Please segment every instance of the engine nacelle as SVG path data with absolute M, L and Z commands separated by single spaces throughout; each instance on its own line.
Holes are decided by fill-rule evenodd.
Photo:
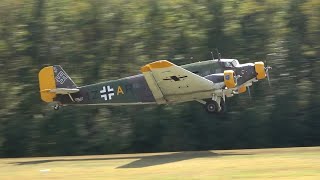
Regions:
M 256 76 L 258 80 L 263 79 L 267 76 L 266 75 L 264 64 L 263 62 L 256 62 L 254 63 L 255 67 L 255 70 L 257 74 L 257 76 Z
M 237 84 L 235 77 L 235 72 L 232 70 L 225 70 L 224 73 L 224 82 L 227 88 L 234 88 L 238 85 Z
M 241 93 L 247 92 L 245 91 L 247 90 L 246 86 L 241 86 L 238 90 L 239 95 Z

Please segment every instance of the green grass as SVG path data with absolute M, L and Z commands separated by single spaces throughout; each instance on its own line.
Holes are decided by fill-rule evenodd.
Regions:
M 289 148 L 267 149 L 243 150 L 213 151 L 185 152 L 154 153 L 144 154 L 101 155 L 91 156 L 48 157 L 0 159 L 0 180 L 11 180 L 62 179 L 74 179 L 78 180 L 85 179 L 137 179 L 141 180 L 145 179 L 160 180 L 191 179 L 217 179 L 221 180 L 226 179 L 293 179 L 320 179 L 320 147 L 306 147 L 302 148 Z

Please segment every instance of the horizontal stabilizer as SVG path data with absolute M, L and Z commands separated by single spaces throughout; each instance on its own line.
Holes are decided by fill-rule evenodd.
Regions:
M 70 94 L 79 92 L 79 89 L 75 89 L 74 87 L 74 89 L 66 88 L 58 88 L 54 89 L 45 89 L 40 92 L 49 92 L 59 94 Z

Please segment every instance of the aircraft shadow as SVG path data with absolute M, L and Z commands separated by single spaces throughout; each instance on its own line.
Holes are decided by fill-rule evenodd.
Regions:
M 193 151 L 189 152 L 180 152 L 167 154 L 161 155 L 147 156 L 137 160 L 125 165 L 118 167 L 119 168 L 139 168 L 152 166 L 165 164 L 182 161 L 196 158 L 209 157 L 218 157 L 222 155 L 208 151 L 197 151 L 191 152 Z
M 95 161 L 93 160 L 102 161 L 114 160 L 135 159 L 139 159 L 137 160 L 129 163 L 118 167 L 116 168 L 140 168 L 171 163 L 198 158 L 216 158 L 224 156 L 248 155 L 250 155 L 250 154 L 228 153 L 216 153 L 209 151 L 190 151 L 188 152 L 176 152 L 158 155 L 146 155 L 142 156 L 138 155 L 137 156 L 131 155 L 119 157 L 107 157 L 85 158 L 70 158 L 70 157 L 55 159 L 47 159 L 30 161 L 12 162 L 9 164 L 21 165 L 25 165 L 38 164 L 54 162 L 68 162 L 73 161 L 71 162 L 80 161 Z

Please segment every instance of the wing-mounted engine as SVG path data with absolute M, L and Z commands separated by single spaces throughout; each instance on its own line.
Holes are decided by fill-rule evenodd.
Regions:
M 235 75 L 237 74 L 233 71 L 235 70 L 225 70 L 224 73 L 224 82 L 227 89 L 233 89 L 232 93 L 236 94 L 240 94 L 246 92 L 247 86 L 245 85 L 238 84 L 238 80 L 236 80 L 242 76 L 237 75 L 239 76 Z
M 224 73 L 224 82 L 226 86 L 228 89 L 235 88 L 237 85 L 236 75 L 234 71 L 232 70 L 225 70 Z
M 239 95 L 240 94 L 246 92 L 247 88 L 246 86 L 240 86 L 237 91 Z

